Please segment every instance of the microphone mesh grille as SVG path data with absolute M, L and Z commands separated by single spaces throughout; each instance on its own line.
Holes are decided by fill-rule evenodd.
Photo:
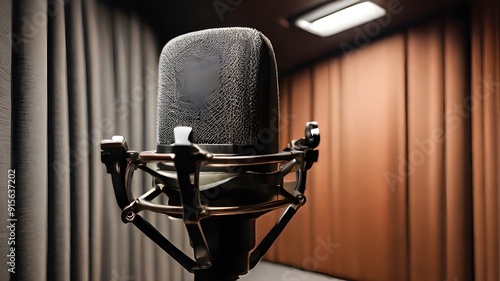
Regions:
M 263 131 L 273 127 L 273 143 L 277 143 L 277 134 L 278 106 L 275 58 L 270 43 L 259 31 L 248 28 L 220 28 L 194 32 L 179 36 L 168 42 L 162 50 L 159 66 L 159 83 L 157 129 L 157 145 L 169 145 L 174 142 L 173 129 L 178 126 L 193 126 L 193 143 L 204 144 L 254 145 L 263 135 Z

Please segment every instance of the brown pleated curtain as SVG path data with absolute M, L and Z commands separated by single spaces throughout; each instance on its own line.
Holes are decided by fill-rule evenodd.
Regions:
M 471 35 L 467 12 L 440 16 L 372 43 L 364 48 L 327 59 L 281 77 L 281 145 L 302 134 L 301 127 L 307 120 L 318 120 L 321 130 L 320 159 L 308 178 L 308 204 L 302 208 L 267 256 L 267 260 L 352 280 L 499 280 L 500 227 L 500 144 L 499 1 L 474 4 Z M 258 226 L 260 237 L 279 216 L 273 212 L 262 219 Z M 295 269 L 283 273 L 284 280 L 304 280 L 305 276 Z
M 133 12 L 109 7 L 96 0 L 50 0 L 22 1 L 0 0 L 0 92 L 0 148 L 1 152 L 0 173 L 4 184 L 0 185 L 0 210 L 2 225 L 0 232 L 0 280 L 192 280 L 189 276 L 159 248 L 132 226 L 123 224 L 120 219 L 120 211 L 115 201 L 110 180 L 100 159 L 100 140 L 118 134 L 125 135 L 132 149 L 140 150 L 155 149 L 155 138 L 157 73 L 159 48 L 151 28 Z M 15 274 L 9 274 L 7 262 L 9 232 L 7 228 L 7 181 L 9 169 L 15 170 L 15 219 Z M 188 250 L 189 246 L 181 223 L 169 221 L 164 217 L 146 216 L 162 231 L 183 249 Z M 138 177 L 138 184 L 149 188 L 150 178 Z
M 309 201 L 292 221 L 267 256 L 268 260 L 355 280 L 500 280 L 500 127 L 500 62 L 499 5 L 497 1 L 474 1 L 471 24 L 461 14 L 438 17 L 376 41 L 363 48 L 325 60 L 281 77 L 281 145 L 303 134 L 303 124 L 310 120 L 319 120 L 322 133 L 319 161 L 310 172 L 307 193 Z M 158 49 L 151 28 L 132 12 L 109 7 L 95 0 L 48 0 L 24 1 L 0 0 L 0 172 L 6 183 L 9 168 L 16 171 L 16 274 L 7 273 L 8 228 L 0 227 L 0 280 L 192 280 L 190 276 L 148 239 L 131 226 L 122 224 L 109 180 L 100 161 L 99 141 L 114 134 L 126 135 L 132 149 L 154 149 Z M 181 222 L 146 214 L 147 218 L 187 253 L 191 252 Z M 260 239 L 280 215 L 274 211 L 259 220 L 258 232 Z M 1 184 L 0 219 L 7 223 L 7 184 Z M 307 280 L 302 272 L 292 269 L 283 272 L 282 280 Z M 137 177 L 137 184 L 149 185 L 148 177 Z

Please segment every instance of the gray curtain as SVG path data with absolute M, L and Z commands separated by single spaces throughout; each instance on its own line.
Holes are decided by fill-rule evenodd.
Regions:
M 134 227 L 122 224 L 109 177 L 100 161 L 100 140 L 118 134 L 126 136 L 130 148 L 138 151 L 155 149 L 155 135 L 157 70 L 159 50 L 152 29 L 134 12 L 108 6 L 96 0 L 0 0 L 0 150 L 1 154 L 0 217 L 0 280 L 190 280 L 191 276 Z M 144 215 L 176 244 L 189 253 L 189 248 L 182 224 L 154 214 Z M 7 203 L 8 185 L 9 170 L 15 170 L 15 221 L 8 222 L 9 215 Z M 15 234 L 15 273 L 9 273 L 9 237 Z M 136 194 L 148 187 L 151 179 L 144 175 L 136 178 Z M 15 222 L 15 231 L 11 232 L 6 226 Z

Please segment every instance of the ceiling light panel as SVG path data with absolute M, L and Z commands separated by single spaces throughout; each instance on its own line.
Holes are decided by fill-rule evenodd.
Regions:
M 330 36 L 363 24 L 384 16 L 387 12 L 383 8 L 370 1 L 359 2 L 358 0 L 341 0 L 325 5 L 302 16 L 295 21 L 295 24 L 299 27 L 311 33 L 324 37 Z

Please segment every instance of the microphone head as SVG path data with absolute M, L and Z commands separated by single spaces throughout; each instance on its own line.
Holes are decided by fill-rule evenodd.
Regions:
M 209 152 L 248 155 L 273 153 L 278 152 L 279 110 L 276 61 L 270 41 L 259 31 L 249 28 L 236 28 L 232 27 L 205 30 L 190 33 L 174 38 L 165 45 L 160 56 L 159 71 L 157 129 L 157 152 L 169 152 L 174 140 L 174 128 L 180 126 L 188 126 L 193 128 L 192 141 Z

